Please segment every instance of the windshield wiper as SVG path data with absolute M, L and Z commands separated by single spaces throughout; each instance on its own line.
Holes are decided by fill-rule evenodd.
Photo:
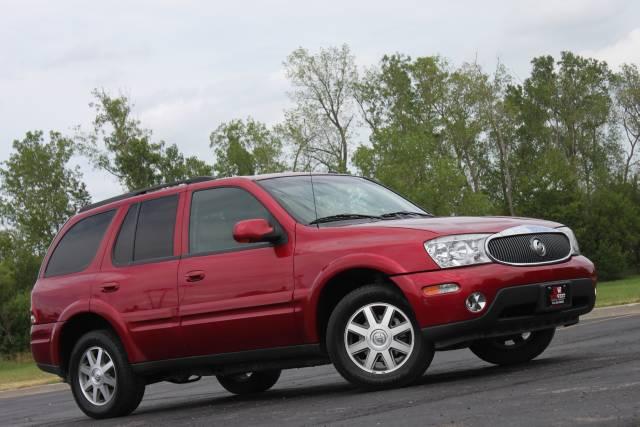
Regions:
M 380 215 L 381 218 L 386 219 L 399 217 L 406 216 L 432 217 L 433 215 L 425 213 L 409 211 L 396 211 L 398 212 L 393 212 L 387 213 Z
M 309 223 L 309 225 L 317 224 L 336 221 L 355 219 L 381 219 L 380 216 L 361 214 L 356 214 L 347 213 L 343 214 L 337 214 L 319 218 Z

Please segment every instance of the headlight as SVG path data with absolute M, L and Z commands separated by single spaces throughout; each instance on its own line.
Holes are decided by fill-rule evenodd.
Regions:
M 442 268 L 447 268 L 486 263 L 492 262 L 485 251 L 485 240 L 491 234 L 467 234 L 465 235 L 456 235 L 437 238 L 424 243 L 425 249 L 434 261 Z
M 558 230 L 564 233 L 568 238 L 570 242 L 571 246 L 572 255 L 580 255 L 580 251 L 577 239 L 576 239 L 575 235 L 572 230 L 568 227 L 559 227 Z

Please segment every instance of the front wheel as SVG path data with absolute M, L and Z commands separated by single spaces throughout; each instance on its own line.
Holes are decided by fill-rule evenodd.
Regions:
M 251 394 L 263 392 L 274 386 L 280 377 L 281 370 L 269 370 L 265 371 L 249 372 L 244 373 L 225 375 L 218 375 L 217 378 L 220 384 L 229 392 L 239 395 Z
M 397 291 L 380 285 L 369 285 L 355 290 L 342 299 L 331 314 L 327 329 L 326 343 L 329 355 L 338 372 L 350 382 L 363 388 L 376 389 L 402 386 L 419 379 L 433 359 L 433 348 L 423 337 L 409 305 Z
M 69 369 L 69 379 L 74 398 L 80 409 L 88 416 L 98 419 L 128 415 L 136 409 L 143 397 L 145 389 L 145 383 L 134 374 L 128 361 L 126 353 L 119 340 L 112 332 L 104 330 L 90 332 L 82 336 L 76 344 L 71 354 Z
M 524 363 L 529 361 L 540 355 L 549 345 L 555 333 L 555 328 L 538 331 L 528 332 L 499 337 L 481 340 L 477 341 L 470 346 L 470 350 L 481 359 L 492 364 L 503 365 L 510 365 Z

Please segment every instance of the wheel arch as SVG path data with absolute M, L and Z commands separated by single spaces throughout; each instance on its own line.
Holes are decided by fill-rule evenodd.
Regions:
M 354 254 L 354 256 L 341 259 L 324 269 L 322 274 L 316 279 L 307 309 L 311 309 L 311 314 L 307 319 L 306 334 L 311 342 L 319 342 L 324 350 L 326 328 L 330 316 L 338 302 L 350 292 L 365 285 L 378 284 L 392 288 L 405 298 L 412 308 L 416 301 L 416 291 L 409 281 L 402 280 L 400 275 L 405 272 L 398 263 L 378 255 L 370 256 L 366 254 Z
M 104 329 L 112 331 L 120 338 L 120 335 L 111 322 L 104 317 L 89 311 L 77 313 L 65 321 L 60 330 L 57 342 L 57 352 L 61 375 L 63 378 L 67 378 L 68 372 L 68 366 L 73 348 L 80 337 L 91 331 Z

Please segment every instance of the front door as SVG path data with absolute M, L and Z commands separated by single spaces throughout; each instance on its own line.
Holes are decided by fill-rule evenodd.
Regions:
M 238 243 L 232 238 L 233 227 L 239 221 L 247 219 L 264 218 L 274 227 L 281 227 L 264 206 L 249 191 L 236 187 L 215 187 L 193 191 L 185 219 L 188 223 L 188 244 L 180 263 L 178 277 L 180 300 L 179 310 L 182 336 L 193 355 L 205 355 L 284 346 L 298 344 L 299 330 L 295 325 L 292 302 L 293 290 L 293 240 L 290 235 L 286 242 L 274 245 L 269 243 Z

